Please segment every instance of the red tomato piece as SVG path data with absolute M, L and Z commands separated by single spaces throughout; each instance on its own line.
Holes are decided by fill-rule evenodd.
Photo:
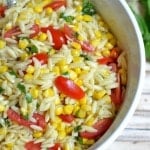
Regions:
M 61 150 L 61 146 L 60 143 L 56 143 L 54 146 L 49 148 L 48 150 Z
M 5 15 L 5 10 L 8 8 L 6 6 L 0 5 L 0 17 L 4 17 Z
M 32 122 L 31 122 L 27 120 L 26 120 L 18 114 L 18 113 L 11 109 L 8 109 L 7 114 L 7 115 L 10 120 L 15 122 L 19 124 L 20 125 L 27 127 L 31 128 L 30 127 L 31 124 L 32 126 Z
M 119 55 L 119 48 L 117 47 L 113 48 L 112 48 L 110 53 L 110 57 L 114 58 L 112 59 L 117 59 Z
M 58 116 L 62 119 L 62 121 L 69 123 L 72 123 L 70 122 L 74 121 L 74 119 L 75 119 L 73 115 L 62 115 L 64 114 Z
M 30 58 L 32 59 L 34 57 L 39 60 L 37 61 L 40 61 L 41 65 L 47 64 L 48 62 L 48 54 L 46 53 L 38 53 L 34 55 Z M 33 65 L 33 62 L 30 64 Z
M 56 10 L 63 6 L 66 7 L 66 0 L 54 0 L 54 1 L 44 7 L 44 8 L 48 8 L 49 7 L 53 9 L 54 10 Z
M 32 38 L 38 35 L 40 31 L 40 29 L 39 25 L 35 24 L 34 24 L 31 29 L 31 30 L 35 32 L 31 34 L 30 33 L 30 38 Z
M 80 136 L 83 138 L 92 139 L 96 139 L 102 136 L 107 130 L 111 125 L 113 121 L 113 119 L 111 118 L 106 118 L 101 120 L 100 120 L 93 125 L 94 128 L 97 129 L 97 132 L 87 132 L 89 131 L 80 132 Z
M 81 42 L 81 47 L 83 51 L 89 52 L 93 52 L 95 49 L 88 41 L 85 41 Z
M 54 43 L 53 48 L 56 48 L 54 49 L 58 50 L 63 46 L 61 45 L 66 44 L 67 41 L 66 40 L 64 33 L 59 29 L 55 29 L 55 28 L 51 26 L 47 26 L 49 27 L 41 28 L 41 30 L 42 32 L 47 33 L 47 31 L 50 31 L 52 36 L 53 42 Z
M 22 33 L 21 32 L 21 31 L 19 27 L 17 26 L 15 27 L 13 27 L 13 28 L 9 30 L 4 33 L 4 38 L 11 38 L 12 36 L 16 36 Z
M 62 31 L 67 39 L 70 40 L 75 40 L 75 33 L 71 27 L 70 27 L 66 24 L 65 24 L 62 30 Z
M 114 104 L 119 106 L 119 104 L 120 106 L 122 102 L 121 93 L 122 93 L 121 90 L 121 85 L 120 81 L 121 83 L 120 79 L 120 75 L 121 74 L 117 73 L 117 77 L 118 87 L 114 89 L 112 89 L 111 93 L 111 97 L 112 101 Z
M 67 78 L 62 76 L 59 76 L 55 79 L 54 83 L 55 81 L 55 85 L 59 91 L 68 96 L 75 99 L 79 100 L 85 96 L 85 94 L 83 90 L 76 84 L 71 80 Z
M 46 125 L 45 116 L 37 113 L 34 113 L 33 115 L 33 119 L 34 117 L 37 122 L 36 121 L 36 125 L 42 127 L 40 128 L 45 129 L 47 124 Z
M 41 150 L 41 143 L 34 143 L 34 141 L 30 141 L 26 143 L 24 147 L 25 147 L 25 150 Z
M 113 63 L 114 61 L 114 59 L 110 57 L 103 57 L 105 58 L 101 58 L 96 61 L 100 64 L 104 64 Z

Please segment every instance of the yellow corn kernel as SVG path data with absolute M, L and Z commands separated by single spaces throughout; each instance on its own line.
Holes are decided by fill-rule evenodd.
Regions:
M 101 50 L 100 52 L 99 50 L 95 52 L 95 55 L 98 56 L 102 56 Z
M 37 5 L 34 7 L 34 11 L 37 13 L 41 13 L 43 10 L 43 8 L 39 5 Z
M 29 44 L 29 43 L 27 39 L 21 39 L 23 40 L 19 40 L 18 48 L 19 47 L 21 49 L 25 49 Z
M 75 80 L 77 77 L 76 71 L 75 73 L 73 70 L 69 70 L 68 73 L 69 71 L 69 77 L 73 80 Z
M 82 73 L 81 72 L 81 69 L 79 68 L 75 68 L 74 71 L 78 74 Z
M 55 101 L 55 105 L 59 105 L 61 103 L 60 100 L 61 99 L 56 99 Z
M 0 112 L 3 112 L 5 110 L 5 106 L 1 104 L 0 105 Z
M 39 138 L 43 136 L 43 133 L 40 131 L 35 131 L 33 134 L 34 139 L 35 138 Z
M 81 118 L 85 118 L 86 116 L 86 111 L 85 111 L 81 109 L 80 109 L 77 114 L 77 117 Z
M 57 75 L 60 75 L 60 70 L 58 66 L 54 66 L 52 71 Z
M 71 149 L 69 144 L 67 143 L 65 143 L 64 146 L 64 150 L 70 150 Z
M 72 27 L 75 32 L 79 32 L 79 28 L 78 24 L 76 24 Z
M 5 30 L 7 31 L 11 29 L 12 29 L 12 22 L 11 24 L 10 22 L 5 25 Z
M 94 144 L 96 142 L 92 139 L 89 139 L 83 138 L 83 144 L 90 145 Z
M 25 53 L 22 53 L 20 57 L 22 59 L 20 60 L 24 60 L 23 61 L 28 59 L 29 56 L 28 53 L 24 52 Z
M 66 126 L 64 122 L 58 123 L 59 126 L 57 128 L 58 131 L 62 131 L 65 132 L 65 126 Z
M 59 131 L 59 138 L 60 140 L 65 138 L 66 136 L 66 132 L 64 131 Z
M 63 107 L 61 106 L 57 106 L 55 110 L 55 114 L 57 115 L 61 115 L 63 112 Z
M 27 109 L 26 109 L 22 107 L 21 110 L 21 114 L 24 116 L 26 116 L 28 112 Z
M 84 58 L 83 57 L 75 56 L 73 59 L 74 62 L 79 62 L 83 61 Z
M 84 18 L 83 17 L 82 15 L 78 15 L 77 17 L 76 15 L 76 20 L 79 21 L 80 21 Z
M 6 135 L 7 131 L 7 128 L 5 127 L 1 128 L 0 129 L 0 135 Z
M 8 66 L 4 65 L 0 66 L 0 74 L 3 73 L 4 73 L 8 71 Z
M 56 54 L 54 53 L 56 52 L 55 49 L 50 49 L 49 52 L 50 55 Z
M 77 79 L 75 82 L 78 86 L 82 86 L 83 85 L 83 81 L 81 79 Z
M 33 98 L 37 98 L 39 94 L 39 91 L 37 87 L 32 87 L 30 90 L 30 92 Z
M 73 48 L 77 49 L 81 49 L 81 45 L 80 44 L 76 42 L 72 42 L 71 45 Z
M 6 150 L 13 150 L 14 144 L 15 143 L 8 143 L 6 144 L 7 148 Z
M 71 52 L 72 56 L 76 57 L 74 56 L 80 56 L 81 51 L 78 49 L 72 49 Z
M 74 150 L 82 150 L 81 146 L 76 146 L 75 145 Z
M 39 4 L 43 7 L 47 5 L 53 1 L 51 0 L 41 0 L 43 1 Z
M 106 93 L 106 91 L 104 90 L 100 90 L 102 91 L 95 91 L 93 95 L 93 98 L 97 100 L 101 99 Z
M 41 33 L 38 38 L 40 40 L 38 41 L 44 42 L 42 41 L 46 41 L 47 37 L 47 34 L 45 33 Z
M 41 74 L 45 74 L 49 73 L 49 69 L 47 68 L 44 68 L 40 69 L 40 71 Z
M 56 64 L 59 66 L 65 66 L 67 63 L 66 59 L 62 59 Z
M 79 41 L 84 41 L 84 37 L 80 35 L 77 36 L 79 37 L 77 37 Z
M 73 113 L 73 115 L 76 115 L 80 108 L 77 104 L 74 108 Z
M 81 105 L 85 105 L 87 102 L 87 98 L 85 97 L 81 99 L 80 98 L 79 103 Z
M 56 115 L 54 122 L 58 124 L 62 123 L 62 120 L 58 117 Z
M 35 19 L 35 24 L 36 24 L 40 25 L 41 23 L 39 19 Z
M 47 15 L 51 15 L 53 11 L 53 9 L 49 7 L 47 8 L 46 9 L 46 13 Z
M 103 98 L 104 101 L 108 104 L 112 103 L 111 102 L 111 97 L 109 95 L 105 95 Z
M 63 65 L 65 66 L 60 66 L 60 70 L 62 74 L 63 73 L 68 72 L 69 68 L 68 65 Z
M 102 55 L 105 57 L 111 56 L 110 55 L 110 51 L 107 49 L 106 49 L 102 51 Z
M 91 107 L 92 106 L 85 104 L 81 106 L 81 110 L 82 109 L 86 111 L 91 111 Z
M 106 44 L 106 48 L 111 49 L 113 48 L 113 46 L 110 42 Z
M 54 96 L 54 90 L 52 88 L 48 88 L 50 89 L 46 89 L 43 93 L 43 96 L 47 98 L 47 97 L 51 97 Z
M 0 49 L 1 49 L 5 48 L 6 44 L 6 42 L 2 40 L 0 40 Z
M 67 127 L 66 129 L 66 133 L 69 134 L 73 131 L 73 127 L 69 126 L 71 127 Z
M 24 75 L 24 79 L 25 81 L 29 81 L 33 79 L 33 75 L 28 73 Z
M 113 39 L 113 35 L 111 33 L 107 33 L 106 35 L 108 40 Z
M 34 73 L 35 69 L 34 66 L 30 65 L 29 65 L 26 70 L 26 72 L 30 74 Z
M 25 13 L 24 12 L 20 13 L 20 14 L 17 19 L 17 22 L 20 22 L 27 19 L 27 17 Z
M 64 114 L 69 114 L 67 115 L 72 114 L 74 107 L 73 105 L 65 105 L 63 109 Z
M 76 8 L 76 9 L 79 13 L 82 9 L 82 6 L 80 5 L 79 4 Z
M 98 30 L 96 31 L 95 32 L 96 38 L 101 38 L 102 36 L 101 32 Z
M 92 17 L 89 15 L 83 15 L 83 20 L 87 22 L 88 22 L 92 21 Z
M 99 45 L 100 41 L 99 39 L 93 39 L 91 43 L 94 47 L 97 47 Z
M 92 126 L 94 124 L 95 120 L 94 116 L 93 118 L 92 116 L 86 123 L 87 126 Z

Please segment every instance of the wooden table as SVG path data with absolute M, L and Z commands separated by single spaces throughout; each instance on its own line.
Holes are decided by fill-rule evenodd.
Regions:
M 127 126 L 122 133 L 110 147 L 108 150 L 150 150 L 150 64 L 146 63 L 146 72 L 145 81 L 139 104 L 133 116 L 129 122 Z

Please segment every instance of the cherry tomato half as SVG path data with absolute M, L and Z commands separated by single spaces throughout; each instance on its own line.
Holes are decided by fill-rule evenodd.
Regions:
M 44 8 L 48 8 L 49 7 L 53 9 L 54 10 L 56 10 L 63 6 L 66 6 L 66 0 L 54 0 L 54 1 L 45 6 Z
M 57 76 L 54 82 L 55 82 L 55 85 L 59 91 L 68 96 L 75 99 L 80 99 L 84 97 L 85 95 L 84 91 L 76 84 L 71 80 L 67 78 L 62 76 L 58 76 L 58 78 Z
M 103 57 L 105 58 L 101 58 L 96 61 L 100 64 L 105 64 L 105 65 L 109 63 L 113 63 L 114 61 L 114 59 L 110 57 Z
M 40 29 L 39 25 L 35 24 L 34 24 L 31 29 L 33 31 L 34 31 L 31 35 L 30 33 L 30 38 L 32 38 L 38 35 L 40 31 Z
M 6 6 L 0 5 L 0 17 L 4 17 L 5 15 L 5 10 L 8 8 Z
M 34 143 L 34 141 L 30 141 L 26 143 L 24 147 L 25 147 L 25 150 L 41 150 L 41 143 Z
M 21 31 L 19 27 L 17 26 L 15 27 L 13 27 L 13 28 L 9 30 L 4 33 L 4 38 L 11 38 L 12 36 L 16 36 L 22 33 L 21 32 Z
M 48 150 L 61 150 L 61 146 L 60 143 L 56 143 L 54 146 L 49 148 Z
M 83 138 L 92 139 L 96 139 L 102 136 L 107 130 L 111 125 L 113 121 L 113 119 L 111 118 L 106 118 L 101 120 L 100 120 L 93 125 L 94 128 L 97 129 L 97 132 L 87 132 L 89 131 L 80 132 L 80 136 Z
M 64 114 L 58 116 L 62 119 L 62 121 L 69 123 L 72 123 L 70 122 L 74 121 L 74 119 L 75 119 L 73 115 L 62 115 Z
M 41 65 L 49 63 L 48 62 L 48 54 L 46 53 L 38 53 L 34 55 L 31 57 L 31 59 L 35 57 L 35 58 L 39 60 L 37 61 L 40 61 Z M 30 64 L 33 65 L 33 62 Z

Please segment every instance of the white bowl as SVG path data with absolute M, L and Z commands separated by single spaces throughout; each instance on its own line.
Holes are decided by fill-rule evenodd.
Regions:
M 119 41 L 119 44 L 122 49 L 126 51 L 127 55 L 128 67 L 128 75 L 127 88 L 125 97 L 124 102 L 114 122 L 107 132 L 106 132 L 104 136 L 99 139 L 94 145 L 89 148 L 89 150 L 94 150 L 98 149 L 102 150 L 108 148 L 113 141 L 118 137 L 125 126 L 126 126 L 134 112 L 139 101 L 143 83 L 145 70 L 144 68 L 145 62 L 145 58 L 144 47 L 142 37 L 137 23 L 135 18 L 127 4 L 125 0 L 92 0 L 92 1 L 95 6 L 97 10 L 108 24 L 115 35 Z

